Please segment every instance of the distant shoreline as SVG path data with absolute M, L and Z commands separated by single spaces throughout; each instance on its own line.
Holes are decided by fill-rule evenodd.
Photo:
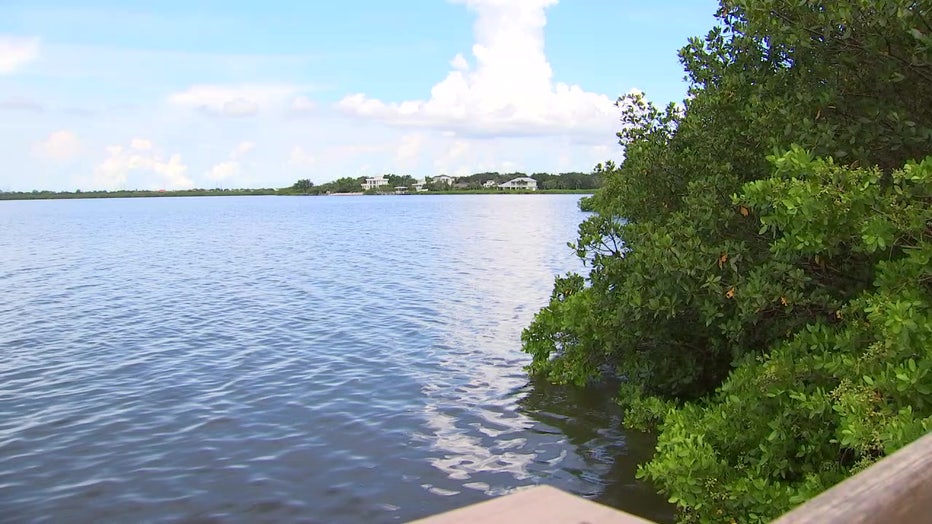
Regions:
M 40 200 L 73 199 L 129 198 L 151 198 L 174 197 L 219 196 L 256 196 L 281 194 L 276 189 L 213 190 L 190 190 L 168 191 L 137 190 L 115 191 L 87 191 L 65 192 L 41 191 L 19 192 L 0 192 L 0 200 Z
M 446 195 L 469 194 L 497 194 L 501 195 L 518 194 L 594 194 L 597 189 L 560 189 L 538 190 L 533 191 L 527 190 L 462 190 L 434 191 L 415 193 L 408 193 L 412 195 Z
M 521 194 L 578 194 L 582 195 L 593 194 L 595 190 L 541 190 L 533 191 L 511 190 L 506 191 L 498 190 L 457 190 L 420 192 L 401 195 L 390 194 L 366 195 L 362 193 L 334 193 L 330 195 L 309 195 L 282 190 L 268 189 L 242 189 L 240 190 L 192 190 L 170 191 L 104 191 L 70 192 L 37 191 L 23 192 L 0 192 L 0 200 L 63 200 L 86 199 L 125 198 L 146 198 L 224 196 L 267 196 L 271 195 L 290 196 L 403 196 L 458 195 L 470 195 L 483 194 L 498 195 Z

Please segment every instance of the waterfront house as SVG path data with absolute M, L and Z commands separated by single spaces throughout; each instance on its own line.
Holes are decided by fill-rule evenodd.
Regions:
M 520 190 L 537 191 L 537 181 L 532 178 L 526 177 L 519 177 L 498 185 L 499 189 L 510 190 Z
M 452 186 L 455 181 L 454 177 L 446 175 L 439 175 L 431 178 L 431 183 L 439 185 L 443 185 Z
M 485 188 L 493 188 L 497 186 L 498 185 L 496 181 L 492 179 L 486 181 L 481 185 Z
M 381 175 L 378 176 L 365 178 L 365 182 L 361 184 L 363 191 L 374 189 L 390 184 L 389 183 L 388 179 Z

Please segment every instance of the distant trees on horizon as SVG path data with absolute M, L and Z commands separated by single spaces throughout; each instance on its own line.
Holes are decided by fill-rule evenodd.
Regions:
M 482 172 L 464 176 L 437 175 L 432 177 L 425 177 L 424 182 L 429 191 L 478 190 L 487 189 L 485 184 L 491 180 L 496 185 L 521 177 L 528 177 L 535 180 L 539 190 L 594 190 L 600 188 L 602 184 L 601 174 L 597 172 L 590 173 L 576 172 L 553 173 L 539 172 L 529 174 L 517 171 L 508 173 L 492 172 Z M 361 186 L 368 176 L 353 177 L 342 177 L 332 181 L 316 185 L 308 179 L 302 179 L 283 191 L 290 193 L 303 194 L 351 193 L 362 192 Z M 413 176 L 388 173 L 380 176 L 389 181 L 385 189 L 401 187 L 410 188 L 420 181 Z M 435 180 L 442 176 L 450 176 L 453 180 L 452 184 L 440 183 Z

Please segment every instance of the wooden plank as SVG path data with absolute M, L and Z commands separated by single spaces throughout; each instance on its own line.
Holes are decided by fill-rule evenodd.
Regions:
M 527 524 L 652 524 L 648 521 L 637 517 L 564 492 L 550 486 L 538 486 L 501 497 L 419 520 L 411 524 L 489 524 L 494 523 Z
M 773 524 L 876 524 L 899 523 L 932 523 L 932 432 L 777 519 Z M 420 520 L 414 524 L 489 524 L 503 522 L 512 524 L 651 524 L 650 521 L 577 497 L 548 486 L 539 486 L 502 497 Z
M 831 524 L 932 523 L 932 432 L 857 474 L 777 519 L 773 524 Z

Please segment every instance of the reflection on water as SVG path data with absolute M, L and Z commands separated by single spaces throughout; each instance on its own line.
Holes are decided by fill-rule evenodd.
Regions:
M 660 520 L 669 517 L 669 506 L 634 479 L 634 463 L 651 450 L 649 438 L 625 431 L 607 393 L 530 384 L 522 368 L 530 359 L 520 351 L 519 333 L 549 296 L 553 276 L 579 267 L 567 245 L 582 217 L 573 195 L 300 198 L 273 197 L 0 202 L 0 490 L 0 521 L 246 521 L 399 522 L 436 513 L 543 482 Z
M 554 471 L 554 477 L 566 483 L 564 488 L 607 505 L 617 507 L 657 522 L 669 522 L 673 520 L 673 508 L 647 484 L 635 479 L 637 465 L 651 458 L 656 440 L 650 435 L 622 428 L 622 410 L 612 399 L 617 389 L 612 383 L 584 389 L 549 384 L 541 381 L 535 381 L 526 387 L 527 394 L 518 402 L 520 412 L 540 423 L 530 431 L 560 436 L 562 446 L 570 448 L 550 451 L 557 455 L 559 467 Z

